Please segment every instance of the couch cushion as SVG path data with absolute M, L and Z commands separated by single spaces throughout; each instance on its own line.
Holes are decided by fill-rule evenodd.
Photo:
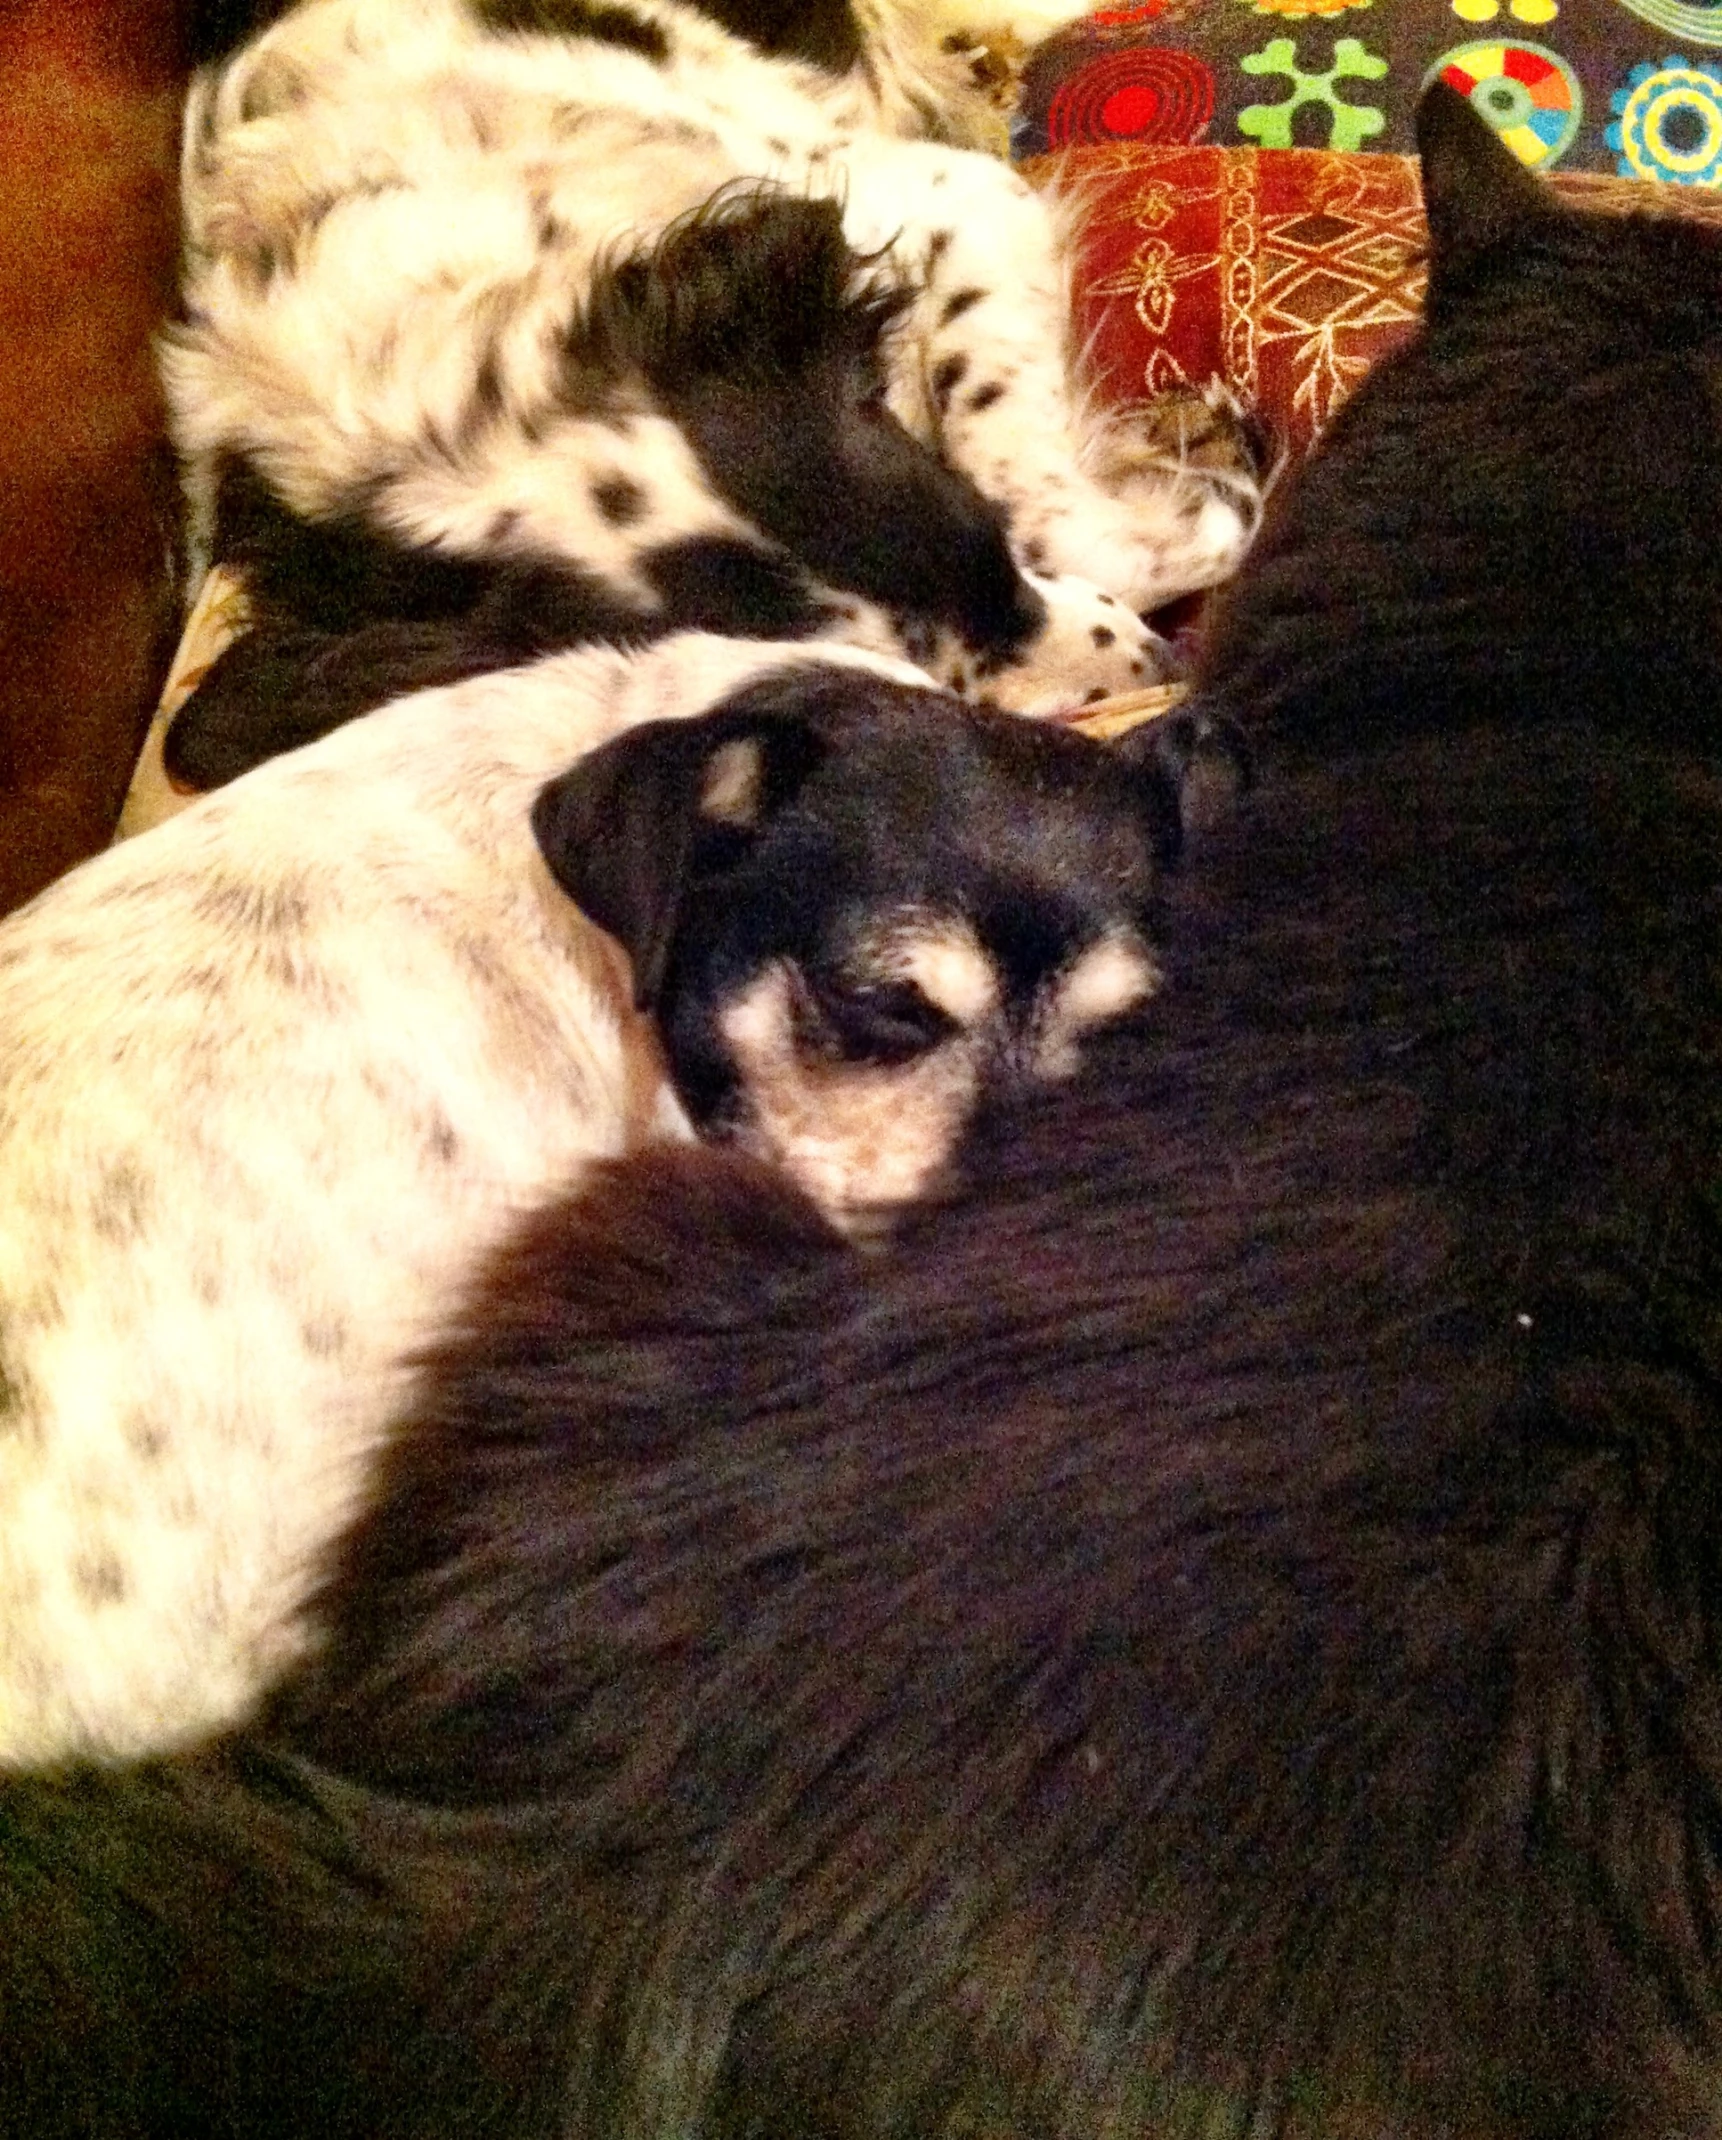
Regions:
M 1079 147 L 1025 163 L 1031 178 L 1072 189 L 1083 205 L 1077 320 L 1105 400 L 1126 405 L 1172 387 L 1222 376 L 1294 453 L 1302 453 L 1369 366 L 1410 331 L 1421 311 L 1425 231 L 1415 159 L 1391 154 L 1159 145 L 1120 141 Z M 1551 181 L 1564 198 L 1609 208 L 1670 208 L 1722 222 L 1722 193 L 1655 186 L 1598 174 L 1557 172 Z

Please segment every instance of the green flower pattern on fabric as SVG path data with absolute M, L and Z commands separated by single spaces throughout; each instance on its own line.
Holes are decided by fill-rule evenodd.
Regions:
M 1347 78 L 1380 79 L 1388 72 L 1388 61 L 1369 52 L 1359 40 L 1351 37 L 1339 38 L 1332 48 L 1332 63 L 1325 72 L 1315 73 L 1300 70 L 1295 40 L 1283 36 L 1239 60 L 1240 69 L 1251 75 L 1285 74 L 1292 82 L 1291 93 L 1282 103 L 1249 105 L 1237 115 L 1238 130 L 1269 149 L 1293 147 L 1292 119 L 1300 108 L 1313 103 L 1327 106 L 1332 118 L 1326 147 L 1343 152 L 1356 149 L 1386 126 L 1385 113 L 1376 106 L 1350 104 L 1339 97 L 1334 84 Z

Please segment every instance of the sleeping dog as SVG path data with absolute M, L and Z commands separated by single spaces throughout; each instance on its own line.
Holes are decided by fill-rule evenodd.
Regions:
M 372 1508 L 334 1565 L 320 1650 L 260 1736 L 172 1768 L 0 1790 L 0 2008 L 29 2017 L 0 2073 L 0 2123 L 35 2136 L 793 2140 L 1715 2140 L 1722 2127 L 1722 970 L 1721 239 L 1681 224 L 1562 214 L 1446 91 L 1423 129 L 1434 246 L 1428 331 L 1365 384 L 1271 524 L 1236 596 L 1275 649 L 1221 634 L 1206 684 L 1224 702 L 1249 678 L 1262 778 L 1177 876 L 1153 1044 L 1103 1038 L 1084 1078 L 986 1121 L 966 1170 L 975 1185 L 863 1259 L 785 1181 L 730 1152 L 682 1145 L 598 1168 L 503 1250 L 411 1393 Z
M 166 1745 L 237 1716 L 295 1646 L 308 1557 L 347 1519 L 395 1392 L 395 1362 L 445 1314 L 451 1285 L 521 1207 L 568 1183 L 587 1160 L 704 1130 L 783 1163 L 829 1212 L 854 1222 L 927 1189 L 984 1088 L 1066 1071 L 1085 1033 L 1153 991 L 1157 879 L 1180 830 L 1171 776 L 1065 730 L 966 707 L 883 657 L 681 636 L 641 655 L 592 648 L 383 709 L 88 864 L 0 928 L 0 1759 Z
M 164 370 L 204 548 L 244 572 L 261 615 L 173 724 L 166 763 L 184 785 L 205 788 L 383 698 L 586 639 L 639 642 L 681 627 L 752 637 L 833 639 L 907 655 L 962 695 L 1037 711 L 1158 680 L 1167 653 L 1137 614 L 1225 575 L 1253 525 L 1255 479 L 1189 470 L 1145 428 L 1091 411 L 1072 371 L 1064 218 L 998 158 L 919 136 L 964 134 L 927 11 L 895 1 L 804 10 L 644 0 L 306 0 L 194 86 L 184 131 L 185 319 L 168 335 Z

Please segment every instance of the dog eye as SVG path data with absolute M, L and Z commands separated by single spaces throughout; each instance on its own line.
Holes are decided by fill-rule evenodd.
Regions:
M 881 1063 L 901 1062 L 927 1052 L 957 1030 L 956 1021 L 930 1001 L 917 987 L 906 981 L 863 986 L 847 985 L 822 977 L 808 977 L 808 994 L 818 1030 L 812 1037 L 823 1041 L 845 1059 Z

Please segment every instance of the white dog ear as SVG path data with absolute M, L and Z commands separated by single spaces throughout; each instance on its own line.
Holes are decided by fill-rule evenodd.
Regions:
M 534 834 L 551 874 L 583 912 L 622 945 L 633 963 L 635 1007 L 650 1012 L 659 1002 L 686 891 L 701 865 L 721 854 L 730 860 L 750 844 L 767 818 L 792 798 L 827 747 L 816 705 L 799 708 L 742 703 L 697 717 L 644 723 L 586 756 L 542 790 L 531 813 Z

